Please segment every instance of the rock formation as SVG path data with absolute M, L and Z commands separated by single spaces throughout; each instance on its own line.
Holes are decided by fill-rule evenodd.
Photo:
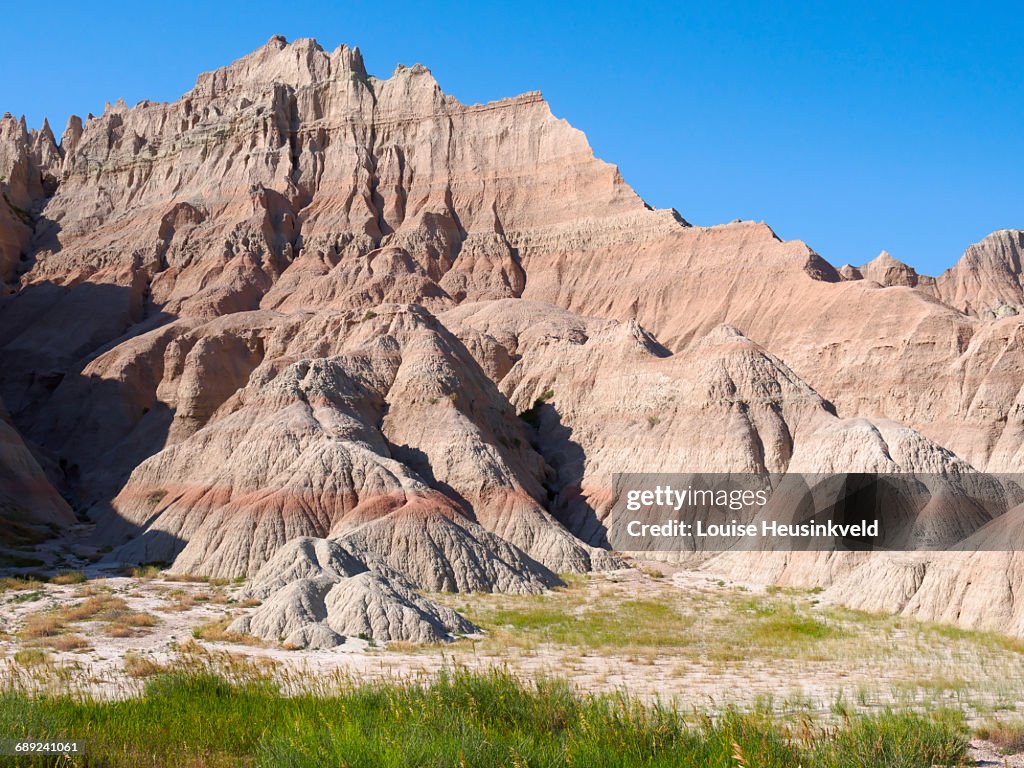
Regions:
M 894 286 L 903 286 L 921 289 L 926 292 L 934 292 L 936 282 L 935 278 L 919 275 L 914 268 L 895 259 L 887 251 L 882 251 L 876 258 L 856 269 L 861 278 L 876 282 L 885 287 Z
M 113 104 L 98 117 L 72 118 L 58 143 L 48 125 L 34 131 L 9 115 L 0 120 L 0 392 L 10 411 L 0 489 L 32 487 L 44 503 L 2 502 L 16 517 L 68 525 L 74 518 L 56 490 L 96 524 L 96 543 L 114 546 L 111 561 L 166 561 L 179 571 L 255 579 L 267 601 L 240 629 L 296 645 L 332 646 L 347 637 L 438 639 L 472 629 L 465 621 L 417 596 L 415 589 L 533 592 L 558 583 L 556 573 L 621 565 L 604 547 L 611 474 L 639 470 L 833 471 L 859 467 L 893 471 L 1017 471 L 1023 433 L 1021 231 L 1001 230 L 973 247 L 940 278 L 926 277 L 884 254 L 860 268 L 834 268 L 804 242 L 780 240 L 765 223 L 692 227 L 675 210 L 652 210 L 626 185 L 615 167 L 595 159 L 582 133 L 555 117 L 539 92 L 472 106 L 445 95 L 425 67 L 399 67 L 387 80 L 368 75 L 358 49 L 276 38 L 237 62 L 199 77 L 194 88 L 173 103 Z M 855 569 L 849 557 L 771 562 L 755 553 L 738 566 L 773 579 L 829 579 Z
M 969 247 L 960 260 L 937 279 L 938 294 L 944 302 L 966 313 L 989 319 L 1017 315 L 1024 311 L 1024 280 L 1021 267 L 1024 250 L 1024 233 L 1019 230 L 1001 230 L 990 235 L 980 242 Z
M 248 633 L 295 648 L 331 648 L 341 644 L 348 637 L 386 641 L 395 640 L 434 642 L 477 631 L 472 624 L 450 609 L 439 606 L 416 593 L 414 586 L 399 573 L 371 554 L 363 559 L 350 545 L 322 539 L 296 538 L 281 548 L 253 579 L 248 593 L 266 599 L 255 612 L 238 619 L 229 627 L 230 631 Z
M 72 524 L 75 520 L 71 509 L 55 488 L 35 457 L 16 430 L 9 422 L 2 401 L 0 401 L 0 528 L 0 546 L 31 543 L 50 534 L 56 529 Z

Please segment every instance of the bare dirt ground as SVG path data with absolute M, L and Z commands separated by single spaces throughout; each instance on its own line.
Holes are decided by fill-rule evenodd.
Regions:
M 566 587 L 541 596 L 477 595 L 432 595 L 468 615 L 484 632 L 440 646 L 379 645 L 352 637 L 342 648 L 326 651 L 294 651 L 225 633 L 226 622 L 255 607 L 241 598 L 242 585 L 193 580 L 152 571 L 126 576 L 86 566 L 82 583 L 9 583 L 0 594 L 0 675 L 10 683 L 51 690 L 83 690 L 115 698 L 140 691 L 149 675 L 177 666 L 185 655 L 227 668 L 234 664 L 255 665 L 297 689 L 314 681 L 328 688 L 355 680 L 421 678 L 455 666 L 507 669 L 529 680 L 544 675 L 568 677 L 578 688 L 589 691 L 624 690 L 637 697 L 669 703 L 686 710 L 715 711 L 727 706 L 769 706 L 784 715 L 836 716 L 849 709 L 870 710 L 892 706 L 926 710 L 947 706 L 964 710 L 972 724 L 1020 720 L 1024 711 L 1024 643 L 1010 638 L 928 625 L 894 617 L 862 614 L 821 603 L 814 593 L 761 589 L 662 564 L 648 564 L 641 568 L 570 578 Z M 996 745 L 977 740 L 971 745 L 978 765 L 1024 765 L 1024 755 L 1006 756 Z

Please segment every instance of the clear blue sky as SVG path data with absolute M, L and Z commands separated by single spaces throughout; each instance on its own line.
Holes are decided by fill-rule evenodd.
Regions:
M 598 156 L 619 165 L 626 180 L 653 206 L 677 208 L 693 224 L 714 224 L 737 218 L 767 220 L 783 238 L 801 238 L 835 264 L 867 262 L 882 249 L 932 275 L 951 265 L 967 245 L 995 229 L 1024 226 L 1024 193 L 1020 165 L 1024 155 L 1024 48 L 1019 31 L 1021 6 L 1010 3 L 810 3 L 650 2 L 542 3 L 378 3 L 180 2 L 150 8 L 146 3 L 11 3 L 4 9 L 4 73 L 0 81 L 0 110 L 26 115 L 31 126 L 48 116 L 58 136 L 70 113 L 102 112 L 104 101 L 172 100 L 191 87 L 198 72 L 221 66 L 262 44 L 273 34 L 317 38 L 328 50 L 343 42 L 360 46 L 370 73 L 386 77 L 398 62 L 430 66 L 444 90 L 467 102 L 486 101 L 536 88 L 543 91 L 555 113 L 586 132 Z

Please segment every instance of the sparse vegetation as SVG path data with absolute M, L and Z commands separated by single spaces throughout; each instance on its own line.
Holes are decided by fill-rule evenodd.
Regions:
M 17 651 L 14 655 L 14 659 L 16 663 L 24 667 L 31 668 L 42 666 L 50 663 L 50 655 L 46 650 L 39 648 L 26 648 Z
M 17 635 L 20 640 L 35 640 L 53 637 L 64 631 L 64 620 L 55 611 L 46 613 L 30 615 L 25 621 Z
M 72 585 L 86 583 L 86 575 L 80 571 L 70 571 L 58 574 L 50 579 L 50 583 L 57 585 Z
M 93 620 L 101 620 L 112 621 L 127 612 L 127 603 L 122 599 L 110 594 L 97 594 L 62 610 L 58 614 L 65 622 L 79 622 Z
M 195 639 L 201 639 L 210 642 L 220 642 L 250 645 L 263 645 L 260 640 L 251 635 L 229 632 L 227 628 L 231 622 L 230 618 L 201 624 L 194 628 L 192 634 Z
M 990 742 L 1005 754 L 1015 754 L 1024 751 L 1024 719 L 1018 717 L 1009 720 L 1005 719 L 989 720 L 975 728 L 975 735 L 979 738 Z
M 821 642 L 841 638 L 845 632 L 838 623 L 792 600 L 758 599 L 733 592 L 728 599 L 728 610 L 716 611 L 713 620 L 700 620 L 702 613 L 686 593 L 672 591 L 657 599 L 632 597 L 629 588 L 606 587 L 601 599 L 588 599 L 586 581 L 573 581 L 568 587 L 537 596 L 480 596 L 468 605 L 449 598 L 448 603 L 462 609 L 473 622 L 491 631 L 483 646 L 497 648 L 508 646 L 533 647 L 540 643 L 598 651 L 636 654 L 684 650 L 696 658 L 725 661 L 749 658 L 782 658 Z M 661 571 L 654 571 L 647 578 L 663 579 Z
M 133 566 L 125 569 L 125 575 L 140 579 L 154 579 L 160 576 L 162 568 L 162 564 L 157 564 L 146 564 L 137 566 Z
M 33 645 L 44 645 L 56 651 L 80 650 L 89 646 L 88 640 L 78 635 L 69 634 L 68 624 L 97 621 L 106 623 L 105 633 L 114 637 L 129 637 L 135 629 L 154 626 L 157 619 L 147 614 L 130 612 L 124 600 L 107 593 L 99 593 L 67 607 L 31 614 L 26 617 L 17 633 L 18 640 Z
M 155 507 L 167 496 L 168 492 L 166 489 L 157 489 L 147 494 L 146 500 L 151 506 Z
M 32 577 L 5 577 L 0 579 L 0 593 L 8 591 L 14 591 L 37 590 L 42 582 L 37 579 Z
M 46 591 L 40 588 L 38 588 L 31 591 L 21 591 L 12 598 L 12 602 L 19 604 L 38 601 L 46 597 Z
M 160 624 L 159 619 L 152 615 L 144 612 L 131 612 L 118 616 L 108 624 L 105 630 L 106 634 L 112 637 L 131 637 Z
M 154 676 L 159 674 L 171 672 L 169 667 L 159 663 L 148 657 L 131 651 L 125 654 L 123 661 L 123 666 L 126 674 L 134 678 L 145 678 Z
M 89 643 L 83 636 L 76 634 L 59 634 L 41 640 L 39 644 L 60 652 L 66 652 L 86 649 L 90 647 Z

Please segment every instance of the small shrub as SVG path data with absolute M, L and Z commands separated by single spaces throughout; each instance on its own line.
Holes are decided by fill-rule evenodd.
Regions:
M 57 585 L 72 585 L 86 583 L 86 575 L 80 571 L 70 571 L 61 573 L 51 578 L 49 583 Z
M 264 645 L 259 639 L 250 635 L 231 632 L 226 628 L 231 624 L 231 619 L 223 619 L 218 621 L 209 622 L 195 627 L 192 632 L 193 638 L 213 642 L 222 642 L 255 646 Z
M 975 735 L 982 740 L 989 741 L 1005 754 L 1016 754 L 1024 751 L 1024 720 L 1016 719 L 1011 721 L 998 720 L 988 721 L 975 729 Z
M 151 658 L 144 656 L 135 652 L 129 651 L 124 655 L 123 666 L 126 674 L 135 678 L 143 678 L 150 677 L 167 672 L 167 668 Z
M 140 630 L 151 628 L 159 624 L 159 620 L 150 614 L 141 612 L 136 612 L 119 616 L 106 627 L 105 631 L 108 636 L 121 638 L 134 636 L 140 634 Z
M 38 648 L 25 648 L 17 651 L 14 655 L 14 659 L 17 664 L 28 668 L 46 665 L 50 662 L 50 653 L 44 649 Z
M 151 580 L 160 576 L 162 570 L 159 564 L 144 564 L 146 565 L 132 566 L 125 569 L 125 575 L 135 578 L 145 580 Z
M 123 599 L 107 594 L 100 594 L 86 599 L 65 609 L 61 612 L 64 619 L 68 622 L 77 622 L 93 620 L 101 620 L 112 621 L 127 612 L 127 604 Z
M 30 592 L 21 592 L 17 594 L 12 598 L 12 602 L 19 604 L 38 601 L 46 597 L 46 591 L 39 589 L 37 589 Z
M 153 507 L 157 506 L 168 494 L 167 489 L 157 489 L 146 495 L 146 500 L 149 505 Z
M 29 615 L 18 633 L 19 640 L 34 640 L 52 637 L 61 634 L 64 630 L 64 622 L 61 616 L 54 612 Z
M 39 581 L 29 577 L 5 577 L 0 579 L 0 593 L 7 591 L 14 591 L 37 590 L 40 585 Z
M 63 634 L 45 639 L 39 642 L 55 651 L 64 652 L 86 649 L 90 647 L 89 643 L 83 636 L 76 634 Z

